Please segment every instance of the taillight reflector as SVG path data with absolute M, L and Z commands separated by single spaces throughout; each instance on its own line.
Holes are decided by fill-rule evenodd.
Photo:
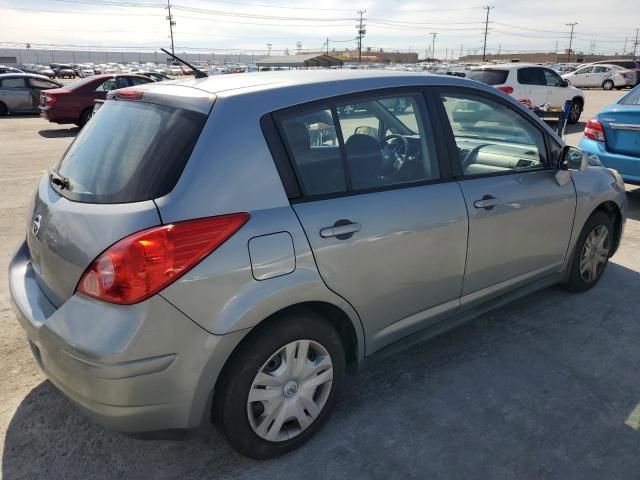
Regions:
M 508 94 L 512 94 L 514 90 L 513 87 L 509 86 L 501 86 L 496 88 Z
M 54 105 L 57 100 L 57 98 L 55 95 L 49 94 L 44 94 L 45 96 L 45 104 L 46 106 L 50 106 Z
M 102 253 L 87 269 L 80 280 L 77 288 L 77 292 L 108 302 L 122 304 L 133 304 L 145 300 L 178 279 L 227 240 L 250 219 L 249 213 L 236 213 L 181 222 L 152 228 L 135 233 L 119 241 Z
M 595 118 L 588 121 L 585 127 L 584 132 L 584 136 L 591 139 L 604 142 L 605 138 L 604 130 L 602 124 Z
M 138 90 L 128 89 L 123 89 L 121 90 L 117 90 L 115 93 L 116 98 L 120 99 L 133 100 L 141 100 L 143 96 L 143 92 Z

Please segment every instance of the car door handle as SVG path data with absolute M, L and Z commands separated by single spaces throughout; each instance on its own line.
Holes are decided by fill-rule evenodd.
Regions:
M 323 238 L 336 237 L 339 239 L 345 239 L 350 238 L 352 234 L 357 232 L 361 230 L 361 225 L 358 223 L 353 223 L 339 224 L 339 222 L 336 222 L 335 226 L 323 228 L 320 231 L 320 236 Z
M 476 200 L 474 203 L 474 207 L 480 209 L 480 208 L 490 210 L 495 206 L 499 204 L 499 199 L 490 195 L 486 195 L 480 200 Z

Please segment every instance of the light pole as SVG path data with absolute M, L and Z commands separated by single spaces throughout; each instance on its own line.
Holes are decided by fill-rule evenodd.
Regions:
M 571 27 L 570 38 L 569 48 L 567 54 L 567 62 L 569 62 L 572 49 L 572 41 L 574 33 L 574 27 L 579 23 L 577 22 L 573 22 L 571 23 L 567 23 L 566 26 L 570 26 Z
M 438 34 L 438 32 L 431 32 L 430 35 L 432 35 L 432 49 L 431 54 L 432 60 L 435 59 L 435 39 Z

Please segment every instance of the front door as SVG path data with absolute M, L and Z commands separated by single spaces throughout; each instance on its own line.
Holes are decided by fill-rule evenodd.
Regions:
M 516 287 L 560 270 L 567 252 L 576 204 L 576 194 L 572 181 L 561 187 L 555 179 L 555 171 L 547 157 L 543 130 L 509 105 L 487 96 L 458 89 L 454 91 L 441 90 L 441 99 L 445 108 L 459 155 L 457 168 L 461 174 L 459 184 L 464 196 L 469 215 L 469 244 L 461 303 L 463 307 L 473 305 Z M 457 105 L 464 105 L 464 111 L 476 110 L 484 112 L 483 120 L 466 122 Z
M 435 147 L 435 137 L 429 123 L 422 95 L 417 92 L 398 95 L 360 97 L 353 101 L 299 109 L 276 116 L 303 190 L 303 198 L 293 206 L 310 242 L 320 274 L 328 287 L 351 303 L 361 317 L 367 340 L 367 354 L 441 319 L 457 309 L 463 277 L 467 237 L 466 207 L 460 189 L 454 181 L 441 182 L 440 167 Z
M 10 112 L 26 112 L 30 110 L 31 106 L 31 102 L 29 90 L 26 85 L 23 77 L 6 77 L 0 80 L 0 101 L 5 104 Z
M 548 103 L 553 107 L 564 109 L 564 104 L 566 100 L 571 100 L 571 98 L 567 98 L 567 87 L 565 87 L 563 79 L 553 70 L 546 68 L 543 70 L 548 91 L 549 97 Z
M 530 100 L 535 106 L 541 106 L 549 102 L 548 88 L 546 84 L 544 73 L 542 68 L 536 67 L 524 67 L 517 70 L 517 80 L 523 90 L 524 88 L 524 99 Z

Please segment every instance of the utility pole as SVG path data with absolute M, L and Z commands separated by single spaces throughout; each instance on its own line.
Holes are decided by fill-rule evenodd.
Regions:
M 271 55 L 272 43 L 267 43 L 266 46 L 267 46 L 268 54 L 269 58 Z
M 574 27 L 579 23 L 577 22 L 571 22 L 573 23 L 568 23 L 565 25 L 571 27 L 569 48 L 567 54 L 567 62 L 569 62 L 572 49 L 572 41 L 574 33 Z
M 358 60 L 360 64 L 362 60 L 362 39 L 366 33 L 366 26 L 363 22 L 363 16 L 366 12 L 366 8 L 365 10 L 360 10 L 357 12 L 359 16 L 359 22 L 356 26 L 357 31 L 358 35 Z
M 301 54 L 302 50 L 302 43 L 301 41 L 297 41 L 296 44 L 297 54 Z
M 431 56 L 432 60 L 435 59 L 435 39 L 438 34 L 438 32 L 430 32 L 430 35 L 432 35 L 432 45 Z
M 622 50 L 622 55 L 625 56 L 626 54 L 627 49 L 628 37 L 625 37 L 625 41 L 623 51 Z
M 636 55 L 636 51 L 638 44 L 638 42 L 639 28 L 636 28 L 636 34 L 634 44 L 633 56 L 635 59 Z
M 483 56 L 483 62 L 487 61 L 486 60 L 486 47 L 488 31 L 489 18 L 489 14 L 491 9 L 496 8 L 488 5 L 484 7 L 482 8 L 486 9 L 486 12 L 485 28 L 484 35 Z
M 462 43 L 460 46 L 460 52 L 458 60 L 460 60 L 460 59 L 463 55 L 463 47 L 464 47 Z
M 326 55 L 329 55 L 329 39 L 327 36 L 326 41 Z
M 174 45 L 173 28 L 176 24 L 171 13 L 171 9 L 170 0 L 167 0 L 167 4 L 168 14 L 166 17 L 169 23 L 170 30 L 171 46 L 171 51 L 173 55 L 174 53 Z

